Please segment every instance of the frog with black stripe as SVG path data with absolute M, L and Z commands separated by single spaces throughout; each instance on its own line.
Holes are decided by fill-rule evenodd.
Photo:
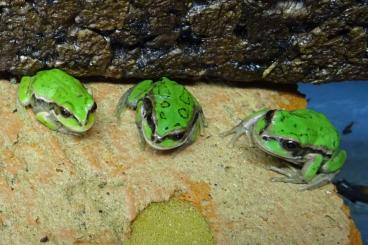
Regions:
M 332 180 L 343 166 L 347 156 L 346 152 L 340 148 L 340 136 L 337 130 L 327 118 L 321 113 L 308 109 L 288 110 L 261 110 L 253 114 L 228 131 L 224 132 L 221 136 L 234 135 L 230 143 L 234 143 L 243 134 L 249 136 L 253 144 L 267 153 L 285 160 L 292 163 L 288 168 L 279 168 L 274 166 L 269 169 L 285 176 L 272 178 L 273 181 L 301 184 L 307 184 L 301 189 L 313 189 L 324 185 Z
M 202 129 L 205 125 L 205 118 L 201 106 L 193 95 L 183 86 L 165 77 L 157 81 L 149 80 L 144 80 L 128 90 L 120 99 L 116 109 L 116 116 L 120 119 L 121 114 L 126 107 L 136 110 L 136 122 L 142 143 L 146 142 L 152 147 L 158 150 L 168 150 L 192 143 L 196 140 Z

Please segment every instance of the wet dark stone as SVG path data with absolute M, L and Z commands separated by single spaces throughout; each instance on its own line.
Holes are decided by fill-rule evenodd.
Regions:
M 119 79 L 123 78 L 157 78 L 164 75 L 173 78 L 220 80 L 233 81 L 263 81 L 279 83 L 314 82 L 314 83 L 348 79 L 368 79 L 368 6 L 367 1 L 350 0 L 332 1 L 291 0 L 287 1 L 221 0 L 166 0 L 94 1 L 6 0 L 0 2 L 0 74 L 12 74 L 17 76 L 34 73 L 38 70 L 54 67 L 59 67 L 77 76 L 96 76 Z

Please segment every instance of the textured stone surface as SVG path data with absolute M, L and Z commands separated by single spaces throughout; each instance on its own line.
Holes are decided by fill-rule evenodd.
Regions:
M 173 245 L 171 244 L 182 245 L 194 244 L 203 245 L 214 245 L 214 240 L 209 226 L 205 219 L 198 210 L 191 203 L 172 199 L 170 201 L 160 202 L 151 204 L 140 213 L 132 224 L 131 227 L 132 232 L 127 245 L 159 245 Z
M 367 46 L 368 6 L 367 1 L 357 0 L 318 1 L 306 0 L 301 1 L 287 0 L 282 1 L 226 0 L 165 0 L 155 1 L 149 0 L 93 1 L 48 1 L 2 0 L 0 4 L 0 71 L 15 75 L 32 74 L 37 70 L 52 67 L 59 67 L 79 76 L 102 76 L 110 78 L 155 78 L 165 75 L 175 78 L 206 79 L 219 79 L 223 81 L 264 81 L 281 83 L 310 82 L 320 82 L 345 79 L 368 79 L 368 55 Z
M 173 196 L 190 202 L 198 208 L 209 224 L 217 244 L 345 244 L 361 242 L 359 234 L 352 223 L 341 199 L 337 195 L 331 184 L 318 190 L 300 192 L 297 185 L 270 182 L 270 178 L 278 175 L 266 169 L 272 165 L 280 165 L 280 161 L 248 145 L 246 140 L 242 139 L 232 148 L 228 148 L 229 139 L 219 138 L 219 133 L 231 127 L 252 111 L 266 107 L 281 107 L 289 109 L 306 106 L 305 100 L 288 93 L 242 86 L 226 86 L 222 83 L 198 83 L 187 88 L 200 100 L 209 125 L 204 134 L 195 143 L 180 151 L 163 153 L 154 151 L 148 147 L 144 150 L 140 148 L 138 135 L 134 120 L 134 111 L 126 111 L 119 125 L 113 115 L 114 108 L 121 94 L 132 85 L 99 83 L 87 84 L 93 91 L 98 106 L 96 124 L 85 136 L 79 137 L 61 134 L 48 129 L 36 121 L 31 109 L 17 108 L 15 101 L 17 86 L 6 81 L 0 81 L 0 244 L 37 244 L 41 241 L 46 241 L 50 244 L 119 244 L 128 237 L 131 223 L 141 211 L 151 203 L 167 200 Z

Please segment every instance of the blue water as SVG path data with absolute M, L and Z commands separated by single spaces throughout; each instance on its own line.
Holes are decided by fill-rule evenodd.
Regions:
M 341 147 L 347 151 L 348 157 L 346 162 L 343 168 L 336 178 L 337 180 L 344 179 L 351 183 L 368 186 L 368 81 L 347 81 L 320 85 L 304 84 L 299 84 L 299 91 L 307 96 L 308 104 L 308 108 L 324 113 L 338 129 L 341 133 L 346 126 L 353 122 L 352 131 L 350 134 L 342 134 L 341 143 Z M 368 204 L 358 202 L 353 203 L 345 199 L 346 204 L 350 207 L 353 219 L 361 233 L 364 244 L 368 245 Z

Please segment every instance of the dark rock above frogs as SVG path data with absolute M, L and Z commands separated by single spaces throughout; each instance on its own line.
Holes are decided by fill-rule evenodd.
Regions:
M 297 0 L 293 1 L 217 0 L 162 0 L 158 1 L 142 0 L 101 1 L 41 0 L 34 1 L 18 0 L 2 0 L 0 4 L 0 72 L 15 75 L 32 74 L 38 70 L 57 66 L 77 76 L 98 76 L 117 79 L 124 78 L 156 78 L 164 75 L 172 78 L 201 79 L 235 81 L 263 81 L 279 83 L 312 82 L 325 82 L 333 80 L 354 79 L 368 79 L 368 0 L 355 1 L 343 0 L 327 1 Z

